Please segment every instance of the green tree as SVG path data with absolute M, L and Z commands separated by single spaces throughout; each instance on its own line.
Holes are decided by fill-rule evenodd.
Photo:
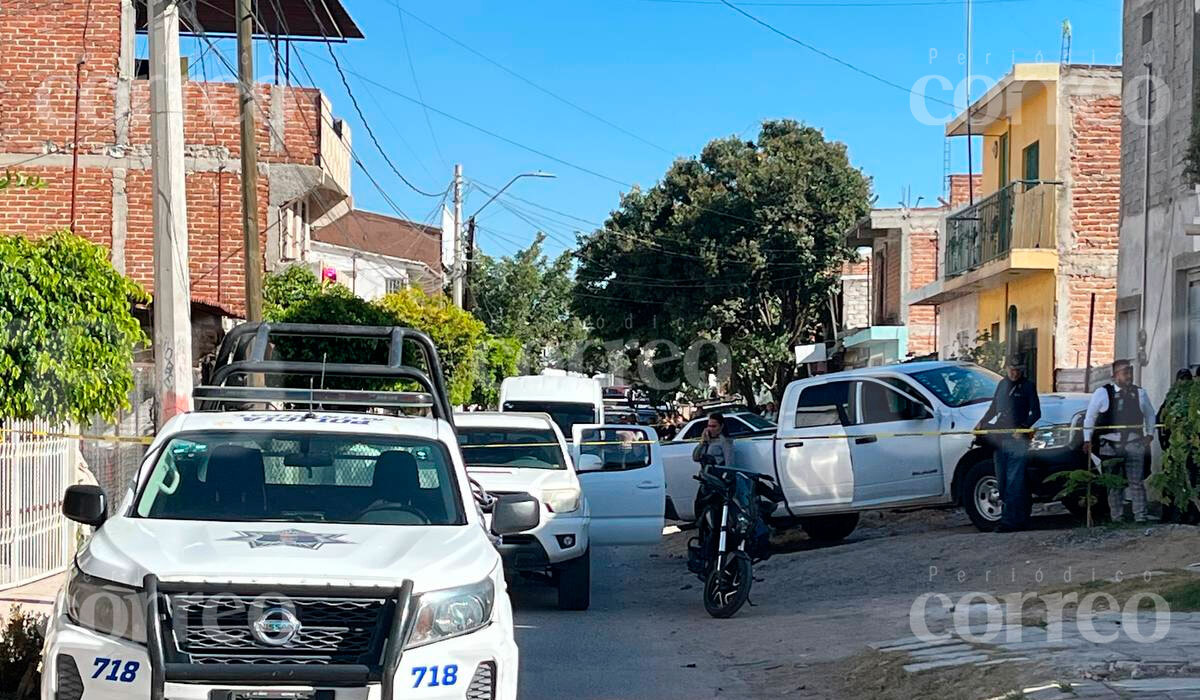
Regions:
M 379 308 L 393 317 L 396 324 L 420 330 L 428 334 L 437 348 L 443 364 L 452 403 L 463 404 L 470 401 L 480 374 L 480 369 L 486 356 L 488 335 L 484 324 L 468 312 L 456 307 L 448 297 L 442 294 L 430 296 L 420 289 L 411 287 L 388 295 L 379 300 Z
M 264 315 L 268 318 L 281 313 L 288 308 L 305 302 L 319 295 L 324 290 L 324 285 L 311 270 L 302 265 L 293 265 L 280 272 L 266 274 L 263 287 L 264 305 Z
M 480 374 L 473 393 L 471 402 L 481 406 L 493 408 L 498 407 L 500 385 L 505 378 L 520 374 L 519 364 L 522 350 L 520 342 L 513 338 L 501 338 L 490 336 L 485 340 L 485 350 Z
M 868 211 L 869 179 L 850 164 L 844 145 L 826 140 L 820 130 L 789 120 L 765 121 L 755 142 L 732 137 L 709 142 L 698 158 L 675 161 L 659 184 L 627 193 L 603 227 L 581 241 L 573 307 L 604 340 L 669 341 L 680 350 L 661 343 L 652 351 L 634 359 L 637 363 L 656 362 L 655 373 L 660 378 L 684 360 L 668 360 L 703 339 L 715 341 L 730 351 L 726 357 L 719 352 L 698 353 L 698 369 L 728 373 L 733 388 L 751 401 L 764 385 L 778 390 L 797 376 L 793 346 L 822 338 L 828 300 L 838 281 L 842 263 L 852 258 L 843 233 Z
M 132 357 L 134 350 L 149 343 L 131 309 L 132 303 L 150 301 L 141 286 L 115 271 L 103 248 L 64 230 L 36 241 L 19 236 L 0 236 L 0 326 L 5 330 L 0 336 L 0 417 L 84 422 L 95 417 L 112 418 L 120 409 L 128 407 L 128 395 L 133 388 Z
M 476 299 L 475 313 L 495 336 L 515 339 L 525 351 L 526 371 L 540 372 L 542 348 L 568 347 L 584 338 L 586 331 L 582 322 L 572 311 L 572 255 L 568 251 L 551 260 L 544 252 L 545 235 L 539 233 L 531 245 L 510 257 L 494 258 L 478 252 L 470 284 Z

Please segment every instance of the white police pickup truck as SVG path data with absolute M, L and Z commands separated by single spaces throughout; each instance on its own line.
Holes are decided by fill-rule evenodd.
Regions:
M 591 546 L 652 543 L 659 542 L 663 528 L 665 483 L 652 430 L 638 426 L 581 426 L 573 433 L 586 443 L 572 450 L 549 413 L 475 412 L 456 415 L 456 426 L 468 472 L 490 495 L 526 493 L 542 502 L 541 525 L 527 532 L 503 536 L 498 546 L 507 570 L 547 580 L 557 588 L 559 607 L 566 610 L 586 610 L 590 604 Z M 607 431 L 612 439 L 606 446 L 602 439 Z M 616 455 L 631 457 L 618 463 Z M 605 461 L 605 447 L 613 459 Z
M 497 537 L 535 528 L 541 505 L 528 495 L 503 496 L 493 503 L 488 532 L 458 446 L 436 352 L 427 337 L 404 329 L 246 325 L 227 337 L 210 387 L 197 389 L 198 404 L 209 409 L 169 420 L 150 447 L 141 470 L 110 514 L 105 494 L 95 487 L 73 486 L 64 497 L 64 514 L 96 529 L 78 555 L 49 622 L 44 652 L 42 700 L 352 700 L 403 698 L 516 699 L 518 655 Z M 346 335 L 384 344 L 387 366 L 322 363 L 277 359 L 292 335 L 308 343 L 330 343 Z M 400 381 L 421 385 L 417 392 L 272 388 L 238 379 L 256 374 Z M 400 364 L 410 344 L 425 356 L 421 368 Z
M 935 361 L 858 369 L 791 382 L 784 392 L 777 429 L 771 432 L 747 432 L 734 437 L 735 467 L 773 476 L 787 498 L 774 515 L 780 524 L 798 523 L 816 540 L 837 541 L 853 533 L 862 511 L 961 505 L 979 530 L 992 530 L 1000 523 L 1001 507 L 990 443 L 970 434 L 987 410 L 1001 377 L 972 363 Z M 1083 466 L 1081 425 L 1089 397 L 1081 394 L 1040 394 L 1042 417 L 1031 440 L 1026 480 L 1037 500 L 1053 499 L 1062 485 L 1045 481 L 1046 475 Z M 696 442 L 684 431 L 680 440 L 662 445 L 669 499 L 680 519 L 693 520 L 697 483 L 692 477 L 698 468 L 691 455 Z M 1077 501 L 1063 501 L 1069 509 L 1079 510 Z

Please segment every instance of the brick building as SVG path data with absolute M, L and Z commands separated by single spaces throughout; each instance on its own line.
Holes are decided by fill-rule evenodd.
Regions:
M 1189 148 L 1195 148 L 1194 130 L 1200 115 L 1197 105 L 1197 91 L 1200 87 L 1199 41 L 1200 9 L 1194 2 L 1182 0 L 1128 0 L 1124 4 L 1123 63 L 1125 110 L 1120 129 L 1122 135 L 1119 244 L 1120 250 L 1116 332 L 1118 357 L 1134 360 L 1136 378 L 1155 401 L 1162 401 L 1178 368 L 1200 366 L 1200 191 L 1187 170 Z M 1148 95 L 1147 73 L 1154 72 L 1153 95 Z
M 149 82 L 139 75 L 137 34 L 145 6 L 132 0 L 51 1 L 0 6 L 0 44 L 4 49 L 0 80 L 0 168 L 41 176 L 49 185 L 44 191 L 11 191 L 0 197 L 0 232 L 39 236 L 71 225 L 74 132 L 78 129 L 78 173 L 74 190 L 76 232 L 109 249 L 115 268 L 153 289 L 153 237 L 151 200 Z M 236 83 L 205 81 L 200 74 L 230 71 L 209 52 L 185 69 L 183 86 L 190 274 L 194 321 L 197 325 L 197 358 L 206 350 L 214 320 L 243 315 L 244 295 L 241 208 L 239 89 Z M 313 225 L 347 209 L 351 190 L 351 136 L 320 90 L 275 83 L 257 85 L 258 198 L 262 263 L 266 270 L 303 260 L 311 245 Z M 343 37 L 362 37 L 338 1 L 326 0 Z M 231 22 L 215 1 L 195 5 L 206 23 Z M 306 2 L 283 0 L 292 28 L 302 32 Z M 76 67 L 82 56 L 84 62 L 76 112 Z M 345 226 L 355 230 L 362 223 L 348 219 Z M 207 32 L 228 30 L 209 24 Z
M 939 207 L 875 209 L 846 233 L 847 244 L 859 250 L 862 259 L 844 266 L 842 280 L 843 327 L 839 340 L 843 366 L 854 367 L 883 364 L 934 354 L 937 348 L 936 316 L 933 307 L 905 304 L 904 296 L 937 279 L 938 226 L 949 210 L 967 202 L 969 182 L 966 175 L 954 174 L 948 182 L 951 201 Z
M 1028 373 L 1044 390 L 1056 387 L 1061 374 L 1111 362 L 1113 354 L 1121 168 L 1121 75 L 1118 67 L 1045 64 L 1019 64 L 971 107 L 973 134 L 982 135 L 982 179 L 973 204 L 950 212 L 938 229 L 938 273 L 929 283 L 906 295 L 906 304 L 930 307 L 937 316 L 938 354 L 950 359 L 975 346 L 985 334 L 1006 352 L 1025 356 Z M 965 113 L 946 126 L 948 137 L 967 136 Z

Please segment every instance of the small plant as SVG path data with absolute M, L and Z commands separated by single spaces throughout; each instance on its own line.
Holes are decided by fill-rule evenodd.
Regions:
M 1165 401 L 1163 414 L 1160 418 L 1170 439 L 1164 452 L 1162 469 L 1151 477 L 1149 484 L 1158 491 L 1164 503 L 1173 506 L 1181 515 L 1186 514 L 1190 505 L 1200 506 L 1200 493 L 1192 478 L 1197 456 L 1200 452 L 1200 382 L 1192 381 L 1177 384 L 1169 391 Z
M 1079 496 L 1086 509 L 1086 526 L 1090 528 L 1094 527 L 1093 506 L 1099 502 L 1099 498 L 1094 492 L 1098 489 L 1123 489 L 1127 484 L 1126 479 L 1118 474 L 1099 471 L 1091 469 L 1081 469 L 1070 471 L 1060 472 L 1047 476 L 1046 481 L 1064 481 L 1063 489 L 1054 497 L 1059 500 Z
M 1006 345 L 997 338 L 992 338 L 989 330 L 981 330 L 976 337 L 973 346 L 968 348 L 960 345 L 957 359 L 972 362 L 988 369 L 998 372 L 1002 372 L 1004 368 L 1006 351 Z
M 11 610 L 7 623 L 0 633 L 0 693 L 21 700 L 35 698 L 40 681 L 39 664 L 44 638 L 45 617 L 28 613 L 15 606 Z

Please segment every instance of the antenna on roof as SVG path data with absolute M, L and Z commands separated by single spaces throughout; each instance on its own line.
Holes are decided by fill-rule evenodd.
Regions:
M 1069 64 L 1071 60 L 1072 26 L 1069 19 L 1064 19 L 1062 25 L 1062 44 L 1060 52 L 1060 64 L 1065 65 Z
M 313 385 L 313 379 L 310 375 L 309 380 L 310 385 L 309 398 L 309 404 L 310 404 L 308 413 L 302 419 L 316 418 L 315 409 L 315 393 Z
M 324 384 L 326 372 L 327 358 L 327 353 L 323 353 L 322 359 L 321 376 L 321 383 L 320 388 L 324 391 Z

